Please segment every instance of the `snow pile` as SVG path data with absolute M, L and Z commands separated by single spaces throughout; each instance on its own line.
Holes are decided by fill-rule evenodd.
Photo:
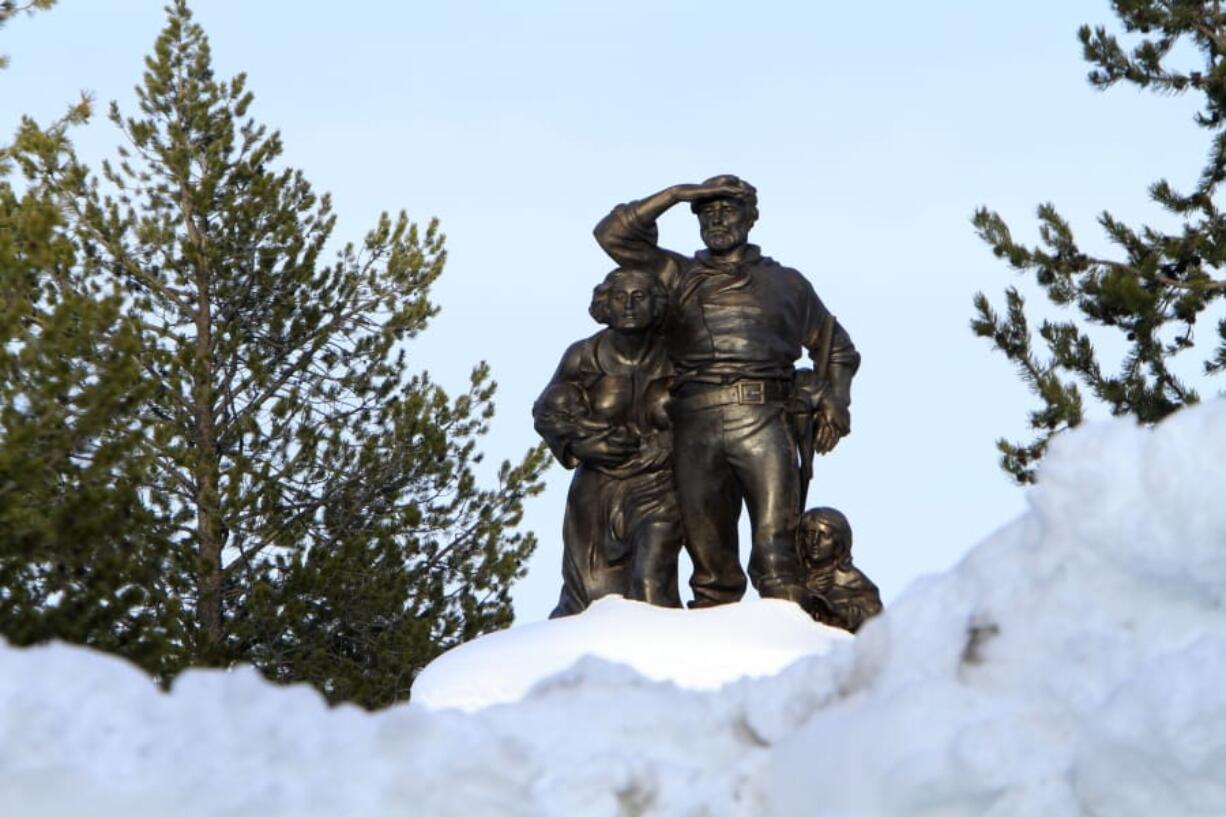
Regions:
M 535 685 L 521 701 L 468 714 L 412 705 L 369 716 L 349 708 L 328 711 L 310 690 L 271 688 L 248 671 L 188 673 L 166 697 L 120 662 L 63 645 L 22 651 L 0 646 L 0 801 L 5 815 L 442 815 L 531 817 L 881 815 L 1113 815 L 1223 815 L 1226 804 L 1226 401 L 1183 411 L 1151 433 L 1122 422 L 1087 427 L 1058 440 L 1031 496 L 1032 510 L 979 546 L 954 571 L 919 582 L 853 641 L 843 641 L 770 677 L 742 680 L 714 691 L 686 690 L 607 661 L 588 659 Z M 544 669 L 544 658 L 519 658 Z
M 688 689 L 714 689 L 741 678 L 774 675 L 803 656 L 826 654 L 835 643 L 852 639 L 845 631 L 814 623 L 795 603 L 777 600 L 761 600 L 698 610 L 667 609 L 610 596 L 597 601 L 582 615 L 524 625 L 487 635 L 449 651 L 427 666 L 413 684 L 414 703 L 432 708 L 453 708 L 469 711 L 522 699 L 537 682 L 568 669 L 586 655 L 629 666 L 648 679 L 671 682 Z
M 1226 441 L 1226 400 L 1176 414 L 1152 433 L 1122 421 L 1090 426 L 1058 440 L 1030 497 L 1031 511 L 976 548 L 955 570 L 912 587 L 879 625 L 863 632 L 841 704 L 821 709 L 773 753 L 772 778 L 777 813 L 994 815 L 1226 815 Z M 850 779 L 857 785 L 826 788 L 815 807 L 808 781 Z

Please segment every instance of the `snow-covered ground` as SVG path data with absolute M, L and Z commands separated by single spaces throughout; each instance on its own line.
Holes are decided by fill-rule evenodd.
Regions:
M 672 682 L 685 689 L 712 690 L 742 678 L 774 675 L 804 656 L 827 654 L 833 646 L 853 638 L 845 631 L 817 624 L 796 604 L 779 600 L 760 600 L 697 610 L 667 609 L 610 596 L 597 601 L 581 615 L 523 625 L 481 637 L 445 653 L 425 668 L 412 685 L 414 705 L 475 711 L 490 705 L 520 701 L 536 686 L 590 656 L 630 667 L 649 680 Z
M 589 658 L 535 685 L 522 700 L 466 714 L 411 704 L 371 716 L 350 708 L 328 710 L 310 689 L 269 687 L 251 671 L 187 673 L 166 696 L 120 661 L 62 645 L 22 650 L 0 647 L 0 815 L 295 815 L 506 815 L 510 817 L 797 815 L 1165 816 L 1226 815 L 1226 402 L 1221 400 L 1181 412 L 1151 433 L 1123 421 L 1088 426 L 1057 441 L 1030 496 L 1031 510 L 979 545 L 955 570 L 918 582 L 853 641 L 844 640 L 775 674 L 701 692 L 650 679 L 624 665 Z M 920 547 L 940 530 L 921 530 L 901 547 Z M 526 654 L 522 660 L 542 670 L 549 662 Z

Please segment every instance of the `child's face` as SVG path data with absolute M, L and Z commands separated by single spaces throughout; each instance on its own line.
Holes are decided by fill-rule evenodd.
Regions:
M 835 551 L 836 535 L 831 525 L 822 519 L 803 521 L 801 527 L 801 534 L 804 554 L 807 561 L 812 564 L 825 562 L 833 558 Z

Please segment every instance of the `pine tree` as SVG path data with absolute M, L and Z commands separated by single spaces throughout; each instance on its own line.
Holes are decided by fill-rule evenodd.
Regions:
M 1005 354 L 1043 404 L 1029 416 L 1037 437 L 1028 443 L 997 442 L 1003 467 L 1021 484 L 1034 481 L 1034 468 L 1054 434 L 1079 424 L 1084 418 L 1083 386 L 1115 415 L 1130 415 L 1147 426 L 1200 399 L 1196 390 L 1171 370 L 1178 356 L 1196 348 L 1194 330 L 1200 317 L 1226 294 L 1226 218 L 1215 204 L 1215 195 L 1226 174 L 1226 18 L 1219 0 L 1113 0 L 1112 6 L 1126 33 L 1138 40 L 1129 51 L 1104 28 L 1082 27 L 1079 33 L 1086 60 L 1094 66 L 1087 77 L 1094 88 L 1105 89 L 1122 82 L 1168 96 L 1194 92 L 1204 97 L 1196 122 L 1212 134 L 1209 157 L 1195 186 L 1182 192 L 1163 179 L 1150 186 L 1149 198 L 1183 222 L 1180 230 L 1169 232 L 1146 226 L 1131 228 L 1104 211 L 1098 221 L 1120 253 L 1114 259 L 1083 253 L 1069 225 L 1050 203 L 1038 207 L 1042 247 L 1017 244 L 1001 216 L 984 208 L 972 220 L 979 235 L 1017 271 L 1031 272 L 1053 305 L 1078 308 L 1079 319 L 1041 322 L 1038 333 L 1048 349 L 1045 357 L 1036 352 L 1023 298 L 1015 288 L 1007 289 L 1005 316 L 998 315 L 982 292 L 975 297 L 977 316 L 971 328 Z M 1128 348 L 1115 371 L 1104 369 L 1085 326 L 1111 327 L 1120 333 Z M 1208 376 L 1226 370 L 1226 318 L 1217 323 L 1215 347 L 1204 356 L 1202 369 Z M 1203 70 L 1183 71 L 1170 66 L 1170 56 L 1177 43 L 1191 43 L 1203 60 Z
M 167 635 L 151 612 L 159 605 L 158 563 L 154 520 L 146 514 L 139 494 L 150 463 L 141 451 L 137 405 L 150 394 L 136 364 L 141 345 L 137 322 L 122 316 L 122 296 L 83 277 L 76 262 L 77 250 L 53 190 L 35 180 L 35 167 L 62 165 L 72 160 L 66 131 L 89 116 L 89 99 L 82 99 L 58 122 L 46 129 L 24 119 L 13 144 L 0 148 L 0 633 L 17 645 L 56 637 L 122 653 L 157 669 Z M 20 6 L 0 3 L 0 26 L 19 11 L 48 8 L 50 0 Z M 25 171 L 21 193 L 11 183 L 16 168 Z
M 546 452 L 533 448 L 519 464 L 502 463 L 494 488 L 478 486 L 476 441 L 492 417 L 494 386 L 484 363 L 474 368 L 468 392 L 452 400 L 425 374 L 410 375 L 404 347 L 438 311 L 427 295 L 445 265 L 444 239 L 434 221 L 422 230 L 403 215 L 382 217 L 359 246 L 347 245 L 325 263 L 335 221 L 328 196 L 317 196 L 299 171 L 277 168 L 282 139 L 247 116 L 252 102 L 243 74 L 225 82 L 214 77 L 208 41 L 183 0 L 174 0 L 138 90 L 139 116 L 109 113 L 127 141 L 115 164 L 104 163 L 100 180 L 77 165 L 41 168 L 63 199 L 80 243 L 82 275 L 120 283 L 127 313 L 140 322 L 143 376 L 155 388 L 140 410 L 154 471 L 143 496 L 167 533 L 163 580 L 179 602 L 175 665 L 253 663 L 274 680 L 314 682 L 333 701 L 350 700 L 373 707 L 406 698 L 415 671 L 448 646 L 511 623 L 510 587 L 536 543 L 531 534 L 515 532 L 525 497 L 539 491 Z

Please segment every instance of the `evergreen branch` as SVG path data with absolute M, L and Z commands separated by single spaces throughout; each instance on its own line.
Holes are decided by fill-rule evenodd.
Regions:
M 1207 293 L 1226 292 L 1226 280 L 1182 280 L 1174 278 L 1161 272 L 1146 270 L 1135 265 L 1111 260 L 1088 256 L 1081 256 L 1078 262 L 1084 265 L 1094 265 L 1122 272 L 1134 277 L 1155 282 L 1171 288 L 1201 293 Z
M 1060 308 L 1075 304 L 1085 321 L 1118 329 L 1129 343 L 1116 377 L 1104 376 L 1091 343 L 1072 322 L 1041 324 L 1040 333 L 1051 350 L 1051 360 L 1040 363 L 1030 351 L 1028 330 L 1020 297 L 1010 288 L 1007 319 L 994 314 L 981 294 L 976 298 L 975 333 L 989 338 L 1019 369 L 1020 376 L 1044 401 L 1045 409 L 1031 413 L 1031 425 L 1043 435 L 1028 447 L 999 442 L 1006 469 L 1022 482 L 1034 475 L 1026 468 L 1039 457 L 1052 433 L 1080 422 L 1081 408 L 1075 385 L 1061 381 L 1057 372 L 1069 372 L 1116 414 L 1133 414 L 1142 423 L 1154 423 L 1199 399 L 1196 391 L 1171 372 L 1166 360 L 1192 347 L 1195 322 L 1211 303 L 1226 296 L 1226 281 L 1209 274 L 1226 264 L 1226 224 L 1214 203 L 1215 190 L 1226 178 L 1226 68 L 1222 58 L 1226 27 L 1219 4 L 1170 0 L 1115 0 L 1112 5 L 1127 32 L 1143 35 L 1129 53 L 1105 28 L 1083 26 L 1079 33 L 1086 60 L 1095 66 L 1088 78 L 1100 90 L 1122 81 L 1147 89 L 1176 94 L 1192 89 L 1204 95 L 1205 108 L 1196 116 L 1199 124 L 1216 132 L 1194 193 L 1180 196 L 1164 179 L 1149 187 L 1150 199 L 1185 221 L 1181 235 L 1167 235 L 1148 227 L 1134 231 L 1104 212 L 1098 220 L 1112 241 L 1124 251 L 1123 261 L 1093 256 L 1080 251 L 1068 226 L 1048 203 L 1038 210 L 1042 247 L 1016 244 L 1000 216 L 981 207 L 972 219 L 979 236 L 1016 270 L 1032 272 L 1050 302 Z M 1205 71 L 1170 70 L 1164 63 L 1185 36 L 1204 56 Z M 1205 365 L 1206 374 L 1221 370 L 1226 358 L 1226 342 Z M 1159 334 L 1172 321 L 1183 327 L 1168 345 Z M 1226 340 L 1225 321 L 1219 328 Z
M 85 234 L 110 251 L 112 260 L 125 276 L 148 289 L 153 291 L 194 319 L 187 293 L 183 291 L 177 291 L 151 275 L 145 269 L 129 256 L 122 241 L 117 240 L 99 226 L 79 205 L 78 201 L 75 197 L 66 199 L 65 205 Z

